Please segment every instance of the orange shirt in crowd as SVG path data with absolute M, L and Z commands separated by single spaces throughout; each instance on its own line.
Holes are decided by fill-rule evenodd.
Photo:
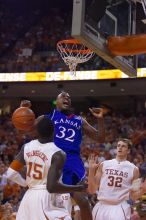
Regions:
M 7 183 L 7 185 L 5 185 L 3 191 L 3 195 L 4 199 L 6 199 L 10 197 L 11 195 L 12 197 L 13 187 L 10 183 Z
M 18 197 L 20 196 L 21 191 L 21 187 L 17 184 L 16 183 L 14 184 L 13 185 L 12 189 L 13 191 L 12 190 L 13 196 Z

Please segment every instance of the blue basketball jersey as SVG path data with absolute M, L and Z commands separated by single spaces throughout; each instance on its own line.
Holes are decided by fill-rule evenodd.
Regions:
M 80 154 L 80 146 L 82 139 L 82 118 L 79 116 L 73 114 L 68 116 L 57 110 L 54 110 L 53 114 L 51 115 L 50 116 L 50 117 L 54 124 L 55 129 L 54 136 L 54 141 L 56 145 L 68 154 L 69 152 L 73 152 L 79 154 Z
M 55 128 L 54 137 L 54 143 L 65 152 L 67 156 L 63 171 L 63 177 L 62 179 L 64 184 L 76 184 L 81 181 L 84 177 L 85 176 L 85 172 L 84 165 L 80 157 L 80 146 L 82 139 L 82 124 L 83 122 L 81 116 L 74 115 L 74 114 L 70 115 L 66 115 L 63 113 L 55 109 L 52 114 L 48 115 L 48 116 L 52 121 L 54 124 L 54 130 Z

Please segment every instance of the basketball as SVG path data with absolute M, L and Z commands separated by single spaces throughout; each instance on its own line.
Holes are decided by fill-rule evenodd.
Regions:
M 34 123 L 35 119 L 35 115 L 33 111 L 30 108 L 26 107 L 19 107 L 21 108 L 17 108 L 12 115 L 12 122 L 15 128 L 16 128 L 23 131 L 29 131 L 32 127 Z

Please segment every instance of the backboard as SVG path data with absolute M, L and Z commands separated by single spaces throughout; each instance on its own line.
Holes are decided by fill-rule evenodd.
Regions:
M 118 56 L 114 56 L 108 51 L 106 43 L 108 36 L 119 36 L 135 34 L 136 32 L 136 1 L 132 0 L 102 0 L 106 3 L 105 8 L 105 12 L 102 18 L 98 20 L 98 16 L 101 12 L 100 10 L 100 6 L 96 8 L 97 12 L 97 19 L 95 15 L 95 9 L 92 17 L 92 11 L 94 8 L 94 4 L 91 3 L 97 1 L 95 0 L 90 1 L 86 0 L 74 0 L 73 5 L 72 31 L 72 36 L 77 39 L 78 39 L 89 48 L 93 50 L 96 54 L 111 64 L 116 68 L 119 69 L 126 74 L 131 77 L 136 77 L 137 73 L 137 56 L 130 56 L 126 57 Z M 103 2 L 102 1 L 97 0 L 99 2 Z M 104 9 L 104 4 L 102 9 Z

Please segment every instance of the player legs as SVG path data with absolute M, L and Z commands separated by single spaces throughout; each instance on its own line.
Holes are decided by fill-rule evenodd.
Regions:
M 80 208 L 81 218 L 83 220 L 92 220 L 92 215 L 91 208 L 89 203 L 87 194 L 82 192 L 76 192 L 72 194 L 72 196 L 75 201 L 79 207 Z M 83 178 L 77 177 L 79 176 L 77 175 L 71 171 L 67 170 L 69 171 L 64 172 L 63 181 L 66 184 L 73 185 L 71 184 L 75 185 L 80 182 L 79 181 Z M 84 171 L 82 174 L 82 177 L 84 176 Z
M 63 175 L 63 179 L 62 177 L 63 183 L 71 185 L 75 185 L 81 183 L 85 177 L 85 169 L 83 163 L 81 159 L 77 157 L 70 159 L 70 162 L 66 163 L 66 166 L 64 166 Z M 92 214 L 90 204 L 88 198 L 87 193 L 79 192 L 74 192 L 72 195 L 73 198 L 79 207 L 80 209 L 81 219 L 84 220 L 92 220 Z M 74 165 L 77 164 L 77 166 Z
M 79 207 L 80 209 L 81 219 L 84 220 L 92 220 L 92 214 L 91 209 L 88 198 L 87 194 L 82 192 L 75 192 L 72 197 L 73 197 L 73 198 Z
M 75 201 L 79 207 L 80 208 L 80 212 L 81 218 L 83 220 L 92 220 L 92 213 L 91 208 L 88 197 L 87 193 L 81 192 L 74 192 L 72 196 Z M 84 168 L 82 170 L 82 177 L 81 175 L 77 175 L 77 173 L 73 173 L 72 178 L 72 180 L 75 185 L 84 181 L 85 177 Z

